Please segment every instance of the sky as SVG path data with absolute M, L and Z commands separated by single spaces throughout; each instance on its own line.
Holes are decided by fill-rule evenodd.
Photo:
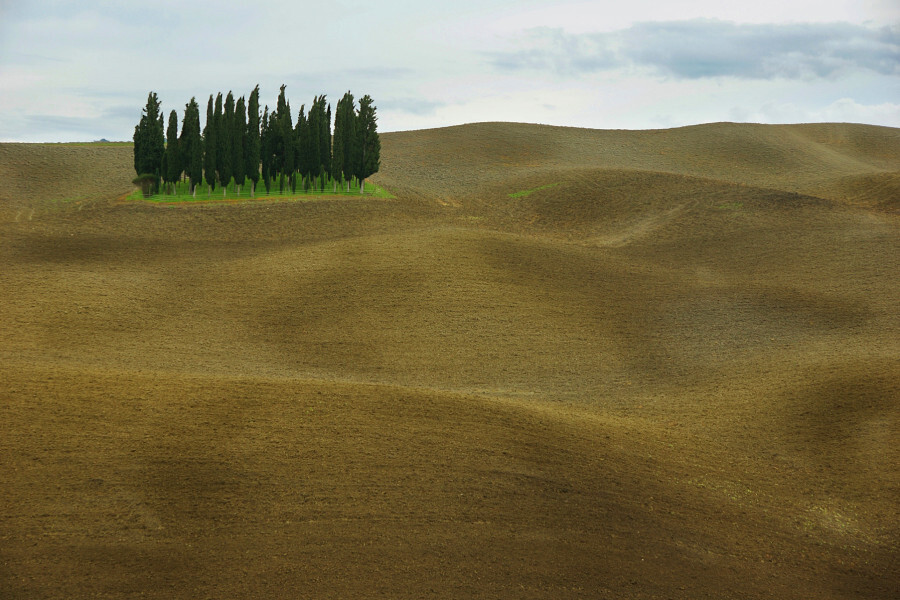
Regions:
M 511 121 L 607 129 L 653 129 L 721 121 L 773 123 L 851 122 L 900 127 L 900 3 L 896 0 L 696 0 L 638 0 L 551 2 L 543 0 L 370 0 L 304 1 L 158 0 L 151 2 L 104 1 L 0 0 L 0 141 L 45 142 L 131 139 L 150 90 L 157 93 L 165 112 L 178 111 L 179 123 L 192 96 L 200 102 L 202 120 L 208 95 L 232 90 L 237 98 L 260 85 L 261 103 L 273 106 L 282 83 L 294 112 L 322 93 L 334 104 L 348 89 L 358 98 L 367 93 L 376 101 L 379 131 L 400 131 L 487 121 Z

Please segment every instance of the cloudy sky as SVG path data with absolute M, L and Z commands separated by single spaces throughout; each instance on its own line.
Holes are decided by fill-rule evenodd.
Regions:
M 551 2 L 544 0 L 455 0 L 451 2 L 414 0 L 264 1 L 254 6 L 242 1 L 155 0 L 151 2 L 0 0 L 0 141 L 130 140 L 150 89 L 158 93 L 165 111 L 182 110 L 193 95 L 204 107 L 210 93 L 231 91 L 244 96 L 259 83 L 262 103 L 273 104 L 283 82 L 294 111 L 322 92 L 334 101 L 349 89 L 358 97 L 367 93 L 376 100 L 380 131 L 408 130 L 483 121 L 516 121 L 598 128 L 649 129 L 716 121 L 783 122 L 849 121 L 900 127 L 900 3 L 896 0 L 713 0 L 636 0 Z

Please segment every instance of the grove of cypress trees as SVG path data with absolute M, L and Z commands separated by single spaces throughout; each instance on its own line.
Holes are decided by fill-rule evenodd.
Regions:
M 246 117 L 245 101 L 242 95 L 235 104 L 232 127 L 232 167 L 238 195 L 240 195 L 240 191 L 244 181 L 246 173 L 244 161 L 244 154 L 246 130 L 247 126 Z
M 213 105 L 213 95 L 211 94 L 208 102 L 206 122 L 204 130 L 203 140 L 204 154 L 204 173 L 208 186 L 208 197 L 215 188 L 216 182 L 217 156 L 217 148 L 218 144 L 216 132 L 216 120 Z
M 194 97 L 186 106 L 180 136 L 177 111 L 170 111 L 167 129 L 156 93 L 151 92 L 134 133 L 134 166 L 146 193 L 155 192 L 161 180 L 173 185 L 172 194 L 178 194 L 176 185 L 183 174 L 191 180 L 190 193 L 196 196 L 196 187 L 205 177 L 209 196 L 218 184 L 223 186 L 223 197 L 233 177 L 239 196 L 246 180 L 250 178 L 252 198 L 261 175 L 269 192 L 273 177 L 278 179 L 279 191 L 283 191 L 286 182 L 294 192 L 299 181 L 305 189 L 324 190 L 330 178 L 334 183 L 335 191 L 346 182 L 348 192 L 353 178 L 358 179 L 361 193 L 365 191 L 365 179 L 380 169 L 380 142 L 377 131 L 376 109 L 370 96 L 361 97 L 358 110 L 349 91 L 337 102 L 333 113 L 325 95 L 315 96 L 308 112 L 302 105 L 294 126 L 290 105 L 285 96 L 285 85 L 281 85 L 275 109 L 270 112 L 267 105 L 260 120 L 258 85 L 251 91 L 248 104 L 243 95 L 235 101 L 233 93 L 209 95 L 206 122 L 201 135 L 199 107 Z
M 169 116 L 168 127 L 166 133 L 166 152 L 167 172 L 165 176 L 166 181 L 171 184 L 173 193 L 175 192 L 174 185 L 179 179 L 183 168 L 179 148 L 179 141 L 177 135 L 178 121 L 177 112 L 172 110 Z
M 246 175 L 251 181 L 251 197 L 255 196 L 255 188 L 260 176 L 261 145 L 260 130 L 259 99 L 259 86 L 257 85 L 251 93 L 249 98 L 247 131 L 246 135 L 247 143 L 247 150 L 245 158 L 246 166 Z

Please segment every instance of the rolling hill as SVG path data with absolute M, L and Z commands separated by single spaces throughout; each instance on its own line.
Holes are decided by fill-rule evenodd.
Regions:
M 900 130 L 852 124 L 766 125 L 720 123 L 660 131 L 604 131 L 504 123 L 485 123 L 440 129 L 382 134 L 382 170 L 373 178 L 396 197 L 164 206 L 124 201 L 132 176 L 130 147 L 0 144 L 0 469 L 0 597 L 127 597 L 890 598 L 900 580 L 900 311 Z

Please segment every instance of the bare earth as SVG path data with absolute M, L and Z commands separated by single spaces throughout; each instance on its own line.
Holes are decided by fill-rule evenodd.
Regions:
M 130 146 L 0 145 L 0 598 L 895 598 L 900 576 L 900 129 L 844 124 L 781 126 L 718 124 L 670 130 L 629 132 L 486 123 L 428 131 L 382 134 L 384 167 L 375 179 L 397 197 L 166 206 L 123 201 L 133 175 Z M 518 199 L 508 194 L 548 186 Z

